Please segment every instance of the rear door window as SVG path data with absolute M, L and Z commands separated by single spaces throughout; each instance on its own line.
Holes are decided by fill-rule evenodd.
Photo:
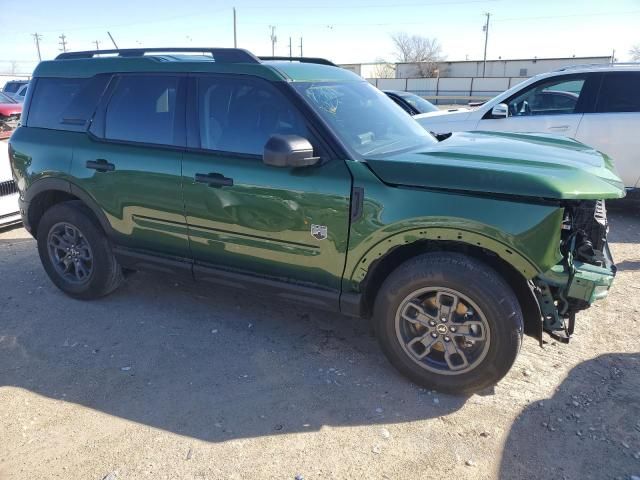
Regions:
M 178 102 L 178 94 L 181 77 L 177 76 L 155 75 L 127 75 L 119 78 L 116 86 L 107 106 L 105 120 L 105 135 L 106 139 L 164 145 L 184 145 L 184 141 L 178 127 L 184 122 L 184 110 L 184 102 Z
M 84 131 L 96 107 L 100 97 L 108 81 L 108 76 L 98 76 L 90 78 L 38 78 L 36 84 L 28 114 L 27 126 L 32 127 L 76 131 Z
M 605 73 L 599 95 L 596 111 L 600 113 L 631 112 L 640 112 L 640 72 L 612 72 Z

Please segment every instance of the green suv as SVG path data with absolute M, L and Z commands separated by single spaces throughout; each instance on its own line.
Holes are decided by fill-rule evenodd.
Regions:
M 473 392 L 498 382 L 515 362 L 525 331 L 542 341 L 543 329 L 559 340 L 568 341 L 576 313 L 607 294 L 616 272 L 607 246 L 607 217 L 603 199 L 623 197 L 623 186 L 609 157 L 575 141 L 548 135 L 461 133 L 439 142 L 382 93 L 361 78 L 322 59 L 258 58 L 241 49 L 137 49 L 129 50 L 66 53 L 37 65 L 26 100 L 21 125 L 10 139 L 9 153 L 25 226 L 36 239 L 41 262 L 54 284 L 73 298 L 94 299 L 114 291 L 130 271 L 149 269 L 220 285 L 266 292 L 275 302 L 292 300 L 354 316 L 371 317 L 381 345 L 392 364 L 416 383 L 448 392 Z

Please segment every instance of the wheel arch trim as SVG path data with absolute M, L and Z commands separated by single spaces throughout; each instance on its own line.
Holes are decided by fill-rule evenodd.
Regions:
M 112 236 L 113 230 L 105 214 L 94 199 L 83 189 L 66 179 L 46 177 L 38 180 L 33 183 L 23 192 L 22 197 L 28 209 L 36 197 L 43 193 L 55 191 L 67 193 L 77 198 L 90 209 L 107 235 Z M 28 219 L 29 214 L 26 210 L 24 214 Z M 35 227 L 31 224 L 31 228 Z
M 389 252 L 398 247 L 412 244 L 421 241 L 444 242 L 449 241 L 485 249 L 495 254 L 510 265 L 528 280 L 538 275 L 540 271 L 532 261 L 511 246 L 488 236 L 475 232 L 457 228 L 439 227 L 428 227 L 426 228 L 416 228 L 396 233 L 379 241 L 368 250 L 358 261 L 348 279 L 353 286 L 358 286 L 364 281 L 372 266 L 376 261 L 385 257 Z

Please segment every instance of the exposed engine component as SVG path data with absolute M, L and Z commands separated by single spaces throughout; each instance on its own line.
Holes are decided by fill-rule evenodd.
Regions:
M 604 199 L 596 201 L 581 201 L 570 205 L 565 208 L 565 216 L 562 227 L 563 231 L 561 249 L 564 256 L 573 255 L 572 259 L 599 266 L 604 266 L 606 262 L 604 253 L 608 231 L 607 213 Z

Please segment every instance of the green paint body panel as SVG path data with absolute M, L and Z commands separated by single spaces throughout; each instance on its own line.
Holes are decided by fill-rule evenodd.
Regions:
M 441 241 L 449 240 L 481 247 L 492 251 L 512 265 L 528 280 L 561 261 L 560 246 L 560 226 L 564 209 L 557 206 L 540 205 L 444 192 L 388 186 L 381 182 L 364 162 L 349 162 L 355 186 L 364 188 L 365 198 L 362 218 L 352 225 L 345 277 L 345 285 L 348 290 L 358 291 L 360 283 L 365 277 L 372 262 L 386 254 L 390 249 L 409 243 L 421 240 Z
M 487 132 L 455 133 L 448 139 L 423 151 L 398 154 L 389 159 L 368 159 L 368 163 L 380 178 L 390 184 L 417 186 L 487 193 L 515 195 L 554 199 L 567 199 L 620 198 L 624 196 L 624 185 L 616 174 L 612 163 L 607 156 L 576 141 L 556 136 L 532 134 L 511 134 Z
M 585 301 L 590 304 L 607 296 L 608 291 L 612 285 L 615 276 L 611 271 L 605 268 L 580 262 L 573 262 L 574 270 L 575 268 L 573 279 L 570 279 L 569 271 L 562 265 L 555 265 L 550 270 L 539 276 L 539 279 L 552 286 L 567 288 L 567 297 Z
M 344 161 L 333 161 L 320 167 L 301 169 L 269 167 L 258 159 L 188 152 L 183 157 L 183 185 L 186 214 L 191 236 L 191 250 L 196 263 L 215 265 L 318 286 L 325 289 L 339 290 L 347 249 L 351 184 L 349 172 Z M 196 173 L 222 172 L 235 181 L 232 187 L 213 188 L 193 181 Z M 318 240 L 311 235 L 311 224 L 325 225 L 328 231 L 327 239 Z
M 259 160 L 197 150 L 97 141 L 85 133 L 18 127 L 11 139 L 13 172 L 22 196 L 45 178 L 61 179 L 87 196 L 100 209 L 117 244 L 195 263 L 237 270 L 337 293 L 346 293 L 362 293 L 362 283 L 376 261 L 398 247 L 420 241 L 451 241 L 487 249 L 506 261 L 527 280 L 546 275 L 566 285 L 568 277 L 556 267 L 562 260 L 560 249 L 563 202 L 582 199 L 620 198 L 625 192 L 609 158 L 577 142 L 544 135 L 477 133 L 457 134 L 422 151 L 399 153 L 387 158 L 368 158 L 361 161 L 335 158 L 321 165 L 300 169 L 268 167 Z M 34 77 L 89 77 L 100 73 L 133 72 L 237 73 L 257 76 L 272 82 L 325 81 L 362 81 L 354 74 L 334 67 L 286 62 L 266 62 L 262 64 L 222 64 L 179 56 L 64 60 L 39 63 Z M 576 263 L 578 281 L 571 285 L 571 295 L 590 302 L 605 295 L 613 277 L 610 271 Z M 215 173 L 234 179 L 233 186 L 214 188 L 193 181 L 196 174 Z M 364 196 L 361 213 L 352 221 L 352 188 L 363 188 Z M 86 162 L 103 158 L 115 165 L 115 171 L 97 172 L 86 168 Z M 311 224 L 328 227 L 325 240 L 312 237 Z

